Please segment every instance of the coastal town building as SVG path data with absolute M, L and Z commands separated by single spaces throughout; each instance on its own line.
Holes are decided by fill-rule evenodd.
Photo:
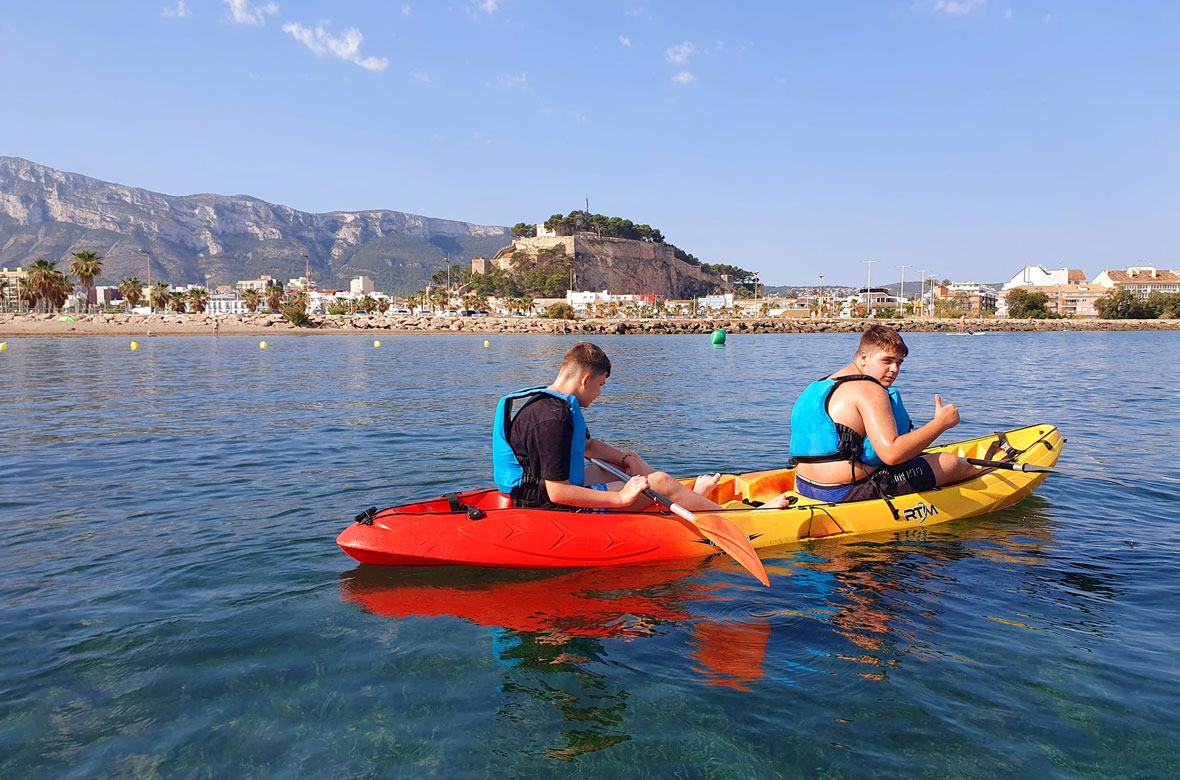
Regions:
M 16 310 L 19 304 L 18 289 L 20 281 L 28 276 L 28 272 L 22 268 L 10 269 L 4 266 L 0 272 L 0 285 L 3 289 L 2 300 L 3 310 L 10 311 Z
M 362 295 L 369 294 L 374 292 L 374 285 L 371 278 L 362 275 L 351 280 L 349 288 L 352 295 Z
M 698 299 L 698 308 L 701 310 L 714 310 L 729 309 L 733 307 L 734 303 L 734 295 L 731 293 L 724 294 L 704 296 Z
M 1070 318 L 1097 318 L 1099 314 L 1095 303 L 1109 293 L 1110 288 L 1088 283 L 1079 284 L 1045 285 L 1019 287 L 1003 291 L 1000 296 L 997 307 L 997 316 L 1004 317 L 1010 316 L 1007 297 L 1013 290 L 1025 290 L 1031 293 L 1040 293 L 1046 296 L 1045 310 L 1051 313 Z
M 1001 292 L 1019 287 L 1033 287 L 1078 284 L 1086 281 L 1086 275 L 1084 271 L 1079 269 L 1071 269 L 1064 267 L 1050 271 L 1039 265 L 1030 265 L 1023 268 L 1001 287 Z
M 232 294 L 212 294 L 206 303 L 205 313 L 213 315 L 227 314 L 234 315 L 239 315 L 248 313 L 247 309 L 243 300 L 239 296 Z
M 1180 293 L 1180 273 L 1174 270 L 1158 269 L 1151 266 L 1135 266 L 1122 270 L 1103 270 L 1090 283 L 1110 289 L 1126 289 L 1145 299 L 1152 293 Z
M 979 317 L 986 313 L 991 313 L 997 311 L 997 294 L 992 288 L 973 282 L 956 282 L 949 285 L 936 285 L 923 297 L 923 301 L 949 301 L 956 302 L 963 309 L 965 314 L 975 317 Z
M 248 290 L 257 290 L 263 293 L 267 287 L 277 283 L 270 275 L 263 275 L 256 279 L 239 281 L 234 285 L 235 289 L 239 295 Z
M 840 318 L 858 316 L 866 312 L 873 312 L 888 309 L 899 308 L 904 302 L 901 298 L 892 294 L 887 288 L 866 288 L 838 300 Z
M 96 286 L 88 293 L 89 303 L 93 306 L 105 308 L 116 304 L 116 302 L 122 298 L 117 286 Z

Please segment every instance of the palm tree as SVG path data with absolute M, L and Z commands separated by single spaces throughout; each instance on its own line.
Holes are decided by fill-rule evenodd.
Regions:
M 49 275 L 46 284 L 45 301 L 60 311 L 73 291 L 73 285 L 70 277 L 63 273 L 55 271 Z
M 193 313 L 204 313 L 209 299 L 209 292 L 204 288 L 197 287 L 189 290 L 187 295 L 189 304 Z
M 421 307 L 426 301 L 426 294 L 422 289 L 407 298 L 407 303 L 412 313 L 415 313 L 417 309 Z
M 384 315 L 389 309 L 391 305 L 391 302 L 389 298 L 380 298 L 376 300 L 375 309 Z
M 23 303 L 26 311 L 30 311 L 36 307 L 40 300 L 40 294 L 36 286 L 29 275 L 18 279 L 17 290 L 17 297 L 19 302 Z
M 8 290 L 10 284 L 6 278 L 0 278 L 0 300 L 3 304 L 5 309 L 7 308 Z
M 28 268 L 28 277 L 30 284 L 37 290 L 37 297 L 39 301 L 45 301 L 48 308 L 49 300 L 48 293 L 52 284 L 51 279 L 56 272 L 56 262 L 43 258 L 39 258 Z
M 262 293 L 256 289 L 251 288 L 243 291 L 241 297 L 248 312 L 255 313 L 262 301 Z
M 370 313 L 375 309 L 376 301 L 371 296 L 366 295 L 355 301 L 356 310 Z
M 87 311 L 90 307 L 89 303 L 94 284 L 94 279 L 102 274 L 102 257 L 95 252 L 87 250 L 85 251 L 71 253 L 75 260 L 69 267 L 69 272 L 78 277 L 80 284 L 87 289 Z
M 174 312 L 179 313 L 185 313 L 187 297 L 186 293 L 181 291 L 174 291 L 169 294 L 168 301 Z
M 271 285 L 266 288 L 263 295 L 267 305 L 273 312 L 278 312 L 284 296 L 284 292 L 282 287 L 277 285 Z
M 165 310 L 170 299 L 169 286 L 168 282 L 158 282 L 149 289 L 149 302 L 150 308 L 155 309 Z
M 129 309 L 136 307 L 142 298 L 143 294 L 142 285 L 137 276 L 123 278 L 119 283 L 118 290 L 127 303 Z
M 433 309 L 446 308 L 450 302 L 450 295 L 449 291 L 441 287 L 435 287 L 430 294 L 430 302 Z

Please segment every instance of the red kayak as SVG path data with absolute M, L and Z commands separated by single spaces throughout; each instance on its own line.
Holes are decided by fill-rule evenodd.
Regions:
M 554 568 L 593 567 L 706 556 L 717 551 L 691 524 L 654 506 L 650 511 L 603 513 L 512 508 L 510 498 L 493 488 L 441 497 L 363 514 L 336 539 L 342 549 L 361 563 L 389 565 L 468 565 L 516 568 Z

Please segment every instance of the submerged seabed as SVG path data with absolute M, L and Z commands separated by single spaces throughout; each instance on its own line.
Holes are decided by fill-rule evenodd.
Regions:
M 489 414 L 499 393 L 548 379 L 571 337 L 515 337 L 483 348 L 483 337 L 409 336 L 378 350 L 363 336 L 273 339 L 264 352 L 251 337 L 151 338 L 135 353 L 115 339 L 21 339 L 0 355 L 0 474 L 0 777 L 534 776 L 835 777 L 885 776 L 1170 777 L 1180 773 L 1176 487 L 1177 333 L 1049 333 L 962 339 L 914 333 L 900 384 L 914 417 L 928 419 L 936 390 L 963 410 L 957 439 L 1037 421 L 1056 423 L 1069 440 L 1059 465 L 1123 482 L 1052 476 L 1034 497 L 1003 512 L 910 535 L 808 543 L 762 552 L 774 587 L 765 590 L 726 559 L 604 570 L 535 573 L 462 569 L 388 570 L 357 566 L 334 545 L 334 536 L 362 509 L 489 483 Z M 602 400 L 587 411 L 593 434 L 641 449 L 652 462 L 676 473 L 773 465 L 785 458 L 790 404 L 808 380 L 845 362 L 856 336 L 762 336 L 713 348 L 705 337 L 601 337 L 616 366 Z

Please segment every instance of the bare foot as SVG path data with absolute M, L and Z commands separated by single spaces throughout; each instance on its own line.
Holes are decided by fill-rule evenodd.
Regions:
M 790 499 L 785 492 L 762 504 L 758 509 L 773 509 L 782 508 L 790 505 Z
M 692 490 L 699 495 L 706 496 L 719 484 L 721 477 L 720 473 L 697 476 Z

